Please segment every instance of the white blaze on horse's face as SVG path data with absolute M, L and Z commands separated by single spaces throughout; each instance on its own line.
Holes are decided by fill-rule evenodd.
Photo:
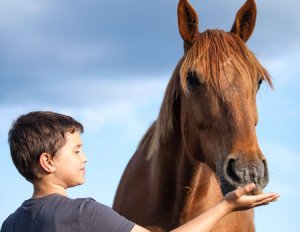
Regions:
M 180 81 L 183 92 L 181 102 L 181 118 L 184 129 L 183 135 L 187 145 L 187 152 L 206 163 L 215 170 L 220 181 L 223 194 L 251 182 L 255 183 L 257 187 L 253 193 L 260 193 L 267 184 L 269 179 L 267 162 L 258 145 L 255 127 L 258 121 L 258 116 L 256 102 L 256 95 L 262 80 L 267 80 L 272 85 L 268 74 L 245 44 L 251 35 L 254 28 L 256 16 L 256 8 L 254 0 L 248 0 L 237 14 L 231 32 L 227 33 L 219 30 L 208 30 L 202 33 L 198 33 L 198 18 L 196 13 L 187 1 L 181 0 L 178 7 L 178 15 L 179 29 L 184 42 L 185 54 L 180 71 Z

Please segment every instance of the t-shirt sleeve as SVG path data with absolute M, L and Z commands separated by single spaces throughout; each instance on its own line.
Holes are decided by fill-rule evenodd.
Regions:
M 80 215 L 81 231 L 84 232 L 130 232 L 135 224 L 117 213 L 109 207 L 99 203 L 94 200 L 88 197 L 85 201 L 83 201 L 80 207 Z

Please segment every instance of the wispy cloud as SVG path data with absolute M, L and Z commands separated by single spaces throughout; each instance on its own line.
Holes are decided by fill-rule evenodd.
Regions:
M 267 186 L 267 191 L 279 191 L 285 197 L 290 197 L 295 198 L 300 196 L 299 168 L 300 166 L 300 153 L 290 148 L 286 147 L 282 144 L 277 144 L 268 142 L 261 146 L 263 152 L 266 156 L 268 163 L 270 175 L 270 182 L 268 188 Z
M 71 115 L 84 123 L 85 127 L 92 131 L 96 131 L 103 126 L 109 124 L 117 125 L 118 123 L 129 124 L 128 128 L 138 122 L 136 115 L 140 108 L 145 109 L 153 104 L 159 105 L 162 100 L 164 91 L 168 82 L 169 78 L 165 77 L 157 78 L 128 78 L 113 80 L 115 79 L 77 79 L 73 81 L 66 80 L 59 82 L 40 82 L 28 89 L 28 86 L 12 89 L 7 95 L 2 97 L 2 103 L 0 109 L 0 131 L 8 131 L 13 120 L 20 115 L 36 110 L 50 110 Z M 26 100 L 22 102 L 22 96 L 26 96 Z

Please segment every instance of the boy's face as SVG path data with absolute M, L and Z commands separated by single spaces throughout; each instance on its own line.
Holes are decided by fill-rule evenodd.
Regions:
M 66 144 L 59 150 L 57 155 L 55 155 L 53 159 L 55 170 L 53 174 L 55 178 L 55 184 L 59 185 L 65 188 L 72 187 L 83 184 L 85 181 L 84 175 L 85 173 L 85 169 L 84 165 L 87 161 L 87 157 L 84 154 L 82 150 L 82 143 L 80 135 L 78 132 L 74 132 L 73 134 L 69 133 L 66 136 Z

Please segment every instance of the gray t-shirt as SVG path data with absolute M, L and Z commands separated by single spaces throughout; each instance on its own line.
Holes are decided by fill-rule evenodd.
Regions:
M 121 216 L 110 208 L 97 202 L 91 198 L 70 199 L 70 198 L 57 194 L 52 194 L 44 197 L 31 199 L 24 201 L 22 205 L 12 214 L 5 220 L 1 228 L 1 232 L 99 232 L 130 232 L 134 226 L 134 223 Z

